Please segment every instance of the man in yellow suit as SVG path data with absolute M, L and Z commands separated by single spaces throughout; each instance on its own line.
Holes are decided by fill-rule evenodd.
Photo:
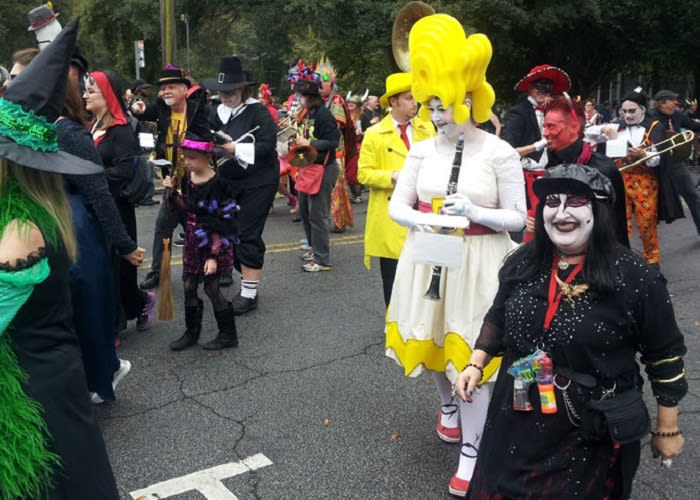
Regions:
M 369 270 L 371 257 L 379 257 L 385 304 L 389 304 L 398 260 L 408 229 L 397 224 L 389 217 L 388 210 L 389 200 L 411 145 L 435 135 L 435 129 L 431 123 L 422 121 L 416 118 L 417 104 L 411 92 L 412 77 L 410 73 L 395 73 L 386 78 L 386 92 L 380 99 L 380 103 L 383 108 L 391 107 L 391 111 L 379 122 L 366 130 L 360 152 L 358 176 L 360 183 L 370 187 L 370 193 L 365 230 L 365 247 L 364 262 Z

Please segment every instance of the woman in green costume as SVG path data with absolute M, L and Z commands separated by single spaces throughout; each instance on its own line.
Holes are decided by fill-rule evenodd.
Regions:
M 63 107 L 68 68 L 75 43 L 78 22 L 73 20 L 29 65 L 0 99 L 0 443 L 0 499 L 118 499 L 118 494 L 100 430 L 92 412 L 77 338 L 73 330 L 68 268 L 76 256 L 76 243 L 61 174 L 90 174 L 100 172 L 102 167 L 58 150 L 54 121 Z

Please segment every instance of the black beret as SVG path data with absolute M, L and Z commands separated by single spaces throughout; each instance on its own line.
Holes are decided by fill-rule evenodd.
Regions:
M 611 181 L 596 169 L 581 164 L 563 164 L 545 170 L 545 175 L 534 182 L 534 190 L 541 201 L 547 194 L 567 193 L 584 194 L 614 204 L 615 196 Z

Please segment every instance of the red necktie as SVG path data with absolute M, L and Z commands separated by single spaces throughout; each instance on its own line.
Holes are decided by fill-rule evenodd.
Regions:
M 410 143 L 409 139 L 407 135 L 407 127 L 408 127 L 410 123 L 406 122 L 408 123 L 400 124 L 398 126 L 400 130 L 400 136 L 405 145 L 407 150 L 410 150 Z

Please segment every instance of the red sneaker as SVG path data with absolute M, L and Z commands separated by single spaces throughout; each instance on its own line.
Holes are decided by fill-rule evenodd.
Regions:
M 445 442 L 450 443 L 456 443 L 461 442 L 461 432 L 460 427 L 454 427 L 454 428 L 443 426 L 441 422 L 441 418 L 442 412 L 438 411 L 437 423 L 436 427 L 437 433 L 440 439 Z
M 450 480 L 448 489 L 450 494 L 454 496 L 463 498 L 465 496 L 469 486 L 469 480 L 459 479 L 455 473 Z

